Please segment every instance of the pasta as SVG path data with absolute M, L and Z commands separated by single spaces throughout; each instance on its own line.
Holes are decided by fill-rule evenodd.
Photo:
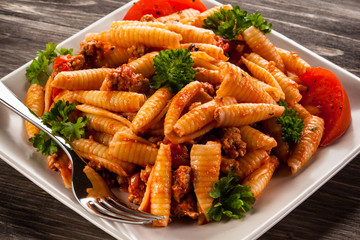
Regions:
M 233 175 L 241 184 L 250 186 L 252 195 L 257 198 L 275 174 L 280 162 L 293 174 L 297 173 L 315 153 L 320 143 L 324 130 L 324 120 L 317 116 L 319 109 L 301 105 L 302 90 L 306 88 L 298 76 L 312 68 L 296 53 L 276 47 L 260 30 L 253 26 L 244 30 L 242 36 L 232 42 L 217 36 L 213 31 L 203 28 L 204 19 L 221 10 L 216 6 L 201 13 L 193 8 L 158 18 L 148 15 L 143 16 L 141 21 L 114 21 L 109 28 L 100 33 L 89 33 L 81 44 L 77 59 L 82 59 L 86 62 L 68 71 L 54 72 L 47 82 L 44 88 L 38 84 L 30 85 L 25 102 L 28 107 L 39 116 L 48 111 L 60 100 L 76 103 L 76 109 L 69 117 L 69 122 L 82 117 L 87 120 L 84 137 L 70 141 L 75 151 L 89 163 L 85 170 L 93 185 L 88 194 L 112 194 L 108 187 L 128 189 L 130 202 L 139 205 L 138 210 L 166 217 L 153 222 L 153 226 L 166 226 L 177 217 L 189 216 L 202 225 L 213 220 L 208 214 L 214 203 L 214 199 L 210 194 L 221 177 Z M 186 53 L 192 74 L 175 92 L 173 86 L 181 82 L 179 75 L 156 87 L 156 80 L 161 70 L 157 63 L 163 52 L 167 54 L 173 50 Z M 279 119 L 289 110 L 297 111 L 298 120 L 304 122 L 299 142 L 290 143 L 286 141 Z M 49 168 L 60 170 L 65 187 L 71 188 L 71 165 L 66 155 L 61 150 L 47 157 Z M 26 122 L 26 129 L 30 139 L 40 131 Z M 181 65 L 166 66 L 166 72 L 183 66 Z M 232 6 L 226 5 L 222 9 L 232 9 Z M 232 57 L 234 50 L 238 56 Z M 169 55 L 167 61 L 174 57 Z

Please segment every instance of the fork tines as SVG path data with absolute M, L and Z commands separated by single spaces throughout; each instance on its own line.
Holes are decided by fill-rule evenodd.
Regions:
M 165 218 L 164 216 L 160 216 L 154 215 L 147 213 L 141 212 L 137 210 L 132 209 L 129 207 L 120 203 L 109 197 L 103 197 L 99 198 L 87 198 L 81 199 L 82 204 L 93 211 L 95 215 L 99 215 L 104 218 L 124 223 L 139 224 L 148 224 L 153 222 L 151 221 L 157 221 L 157 220 Z

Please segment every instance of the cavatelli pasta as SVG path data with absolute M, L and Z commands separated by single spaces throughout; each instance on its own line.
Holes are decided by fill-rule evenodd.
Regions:
M 52 76 L 49 76 L 49 77 L 44 88 L 44 112 L 48 112 L 52 103 L 53 91 L 53 87 L 52 89 L 51 83 L 53 79 Z
M 116 27 L 102 33 L 100 38 L 106 41 L 123 48 L 130 47 L 133 45 L 143 45 L 147 47 L 172 48 L 179 48 L 182 38 L 180 34 L 175 33 L 165 29 L 154 27 L 146 26 L 122 25 L 117 27 Z
M 87 197 L 99 198 L 100 197 L 110 197 L 114 199 L 115 197 L 102 177 L 92 168 L 88 166 L 84 166 L 84 172 L 90 181 L 92 185 L 92 188 L 87 189 L 88 194 Z
M 215 38 L 214 40 L 215 35 L 213 31 L 189 25 L 178 23 L 167 23 L 169 24 L 166 24 L 168 30 L 175 32 L 179 34 L 181 34 L 182 38 L 181 43 L 200 43 L 215 44 Z
M 279 84 L 276 80 L 271 74 L 270 72 L 256 64 L 248 60 L 242 56 L 242 61 L 250 72 L 256 79 L 260 80 L 277 89 L 278 93 L 277 93 L 280 97 L 281 99 L 285 99 L 285 95 L 282 90 Z
M 141 166 L 145 166 L 148 164 L 154 164 L 157 156 L 158 150 L 156 147 L 142 143 L 132 140 L 126 140 L 114 141 L 114 140 L 110 143 L 109 150 L 109 154 L 117 158 L 130 163 L 134 163 Z
M 114 119 L 102 116 L 96 115 L 89 113 L 85 113 L 84 116 L 90 119 L 88 123 L 87 124 L 87 128 L 90 129 L 97 131 L 106 133 L 112 135 L 116 135 L 114 134 L 123 128 L 128 126 Z
M 33 111 L 36 115 L 40 117 L 43 115 L 44 109 L 44 88 L 39 85 L 34 83 L 35 84 L 31 84 L 27 92 L 25 101 L 25 105 Z M 30 138 L 34 137 L 35 134 L 39 133 L 39 129 L 30 123 L 26 121 L 25 122 L 25 126 L 28 137 Z
M 251 61 L 255 63 L 269 71 L 274 77 L 279 84 L 285 95 L 285 100 L 288 102 L 298 102 L 300 101 L 302 97 L 298 89 L 298 87 L 297 83 L 293 81 L 277 68 L 257 54 L 255 53 L 251 53 L 246 56 L 246 59 Z
M 268 162 L 269 162 L 270 158 L 268 153 L 264 150 L 254 150 L 256 151 L 251 151 L 246 153 L 242 158 L 237 159 L 239 164 L 235 169 L 234 175 L 238 175 L 240 179 L 244 179 L 257 169 L 262 165 Z
M 121 128 L 120 130 L 116 132 L 112 140 L 112 141 L 131 140 L 146 144 L 150 145 L 153 144 L 149 141 L 148 140 L 136 135 L 130 128 Z
M 157 54 L 158 56 L 158 52 L 154 51 L 146 54 L 141 57 L 134 60 L 128 63 L 128 64 L 135 73 L 140 73 L 145 77 L 149 77 L 155 73 L 155 69 L 153 65 L 153 59 Z
M 280 91 L 276 88 L 267 84 L 266 83 L 261 81 L 257 81 L 258 85 L 259 85 L 272 97 L 274 101 L 278 102 L 281 98 L 281 96 Z M 281 91 L 282 93 L 282 90 Z
M 173 131 L 169 134 L 165 137 L 173 143 L 194 143 L 193 139 L 195 139 L 202 136 L 207 133 L 214 128 L 215 128 L 217 122 L 213 121 L 211 122 L 199 130 L 197 131 L 181 137 L 180 137 Z
M 172 99 L 167 113 L 165 117 L 164 124 L 164 130 L 165 136 L 169 135 L 173 130 L 173 128 L 176 122 L 179 118 L 182 112 L 189 101 L 199 92 L 201 88 L 201 83 L 199 82 L 195 81 L 188 84 L 175 95 Z
M 96 115 L 102 116 L 104 117 L 111 118 L 120 122 L 126 126 L 130 128 L 131 122 L 124 117 L 119 114 L 113 113 L 109 111 L 102 108 L 101 108 L 86 104 L 81 104 L 76 106 L 77 109 L 85 113 L 90 113 Z
M 213 198 L 209 194 L 213 187 L 214 183 L 218 181 L 219 177 L 221 160 L 221 144 L 217 142 L 207 142 L 207 145 L 194 144 L 191 149 L 190 156 L 190 164 L 193 175 L 193 184 L 196 197 L 198 201 L 199 211 L 201 214 L 205 214 L 207 209 L 212 206 Z
M 284 49 L 275 47 L 277 48 L 276 49 L 283 61 L 286 69 L 286 71 L 293 73 L 297 75 L 301 75 L 305 73 L 307 70 L 311 69 L 311 66 L 300 57 L 297 53 L 288 51 Z
M 199 51 L 195 52 L 191 52 L 191 58 L 193 59 L 194 63 L 194 67 L 199 67 L 211 70 L 217 70 L 220 68 L 216 65 L 220 62 L 218 60 L 212 57 L 205 52 L 202 52 Z
M 300 141 L 295 145 L 294 149 L 287 162 L 289 167 L 290 167 L 293 174 L 297 172 L 310 158 L 316 151 L 320 143 L 324 130 L 324 121 L 322 118 L 315 116 L 311 116 L 304 119 L 305 124 L 301 136 Z
M 90 69 L 74 71 L 65 71 L 58 73 L 54 79 L 51 83 L 52 87 L 71 90 L 96 90 L 100 89 L 101 85 L 107 74 L 114 70 L 111 68 L 98 68 L 96 69 Z
M 118 112 L 134 112 L 138 111 L 145 101 L 145 95 L 137 93 L 132 92 L 116 91 L 96 91 L 98 90 L 86 91 L 79 90 L 77 91 L 73 91 L 73 99 L 78 102 L 88 104 L 106 109 L 111 111 Z
M 121 65 L 122 64 L 127 63 L 129 58 L 133 57 L 134 55 L 132 48 L 123 48 L 116 46 L 112 47 L 106 51 L 104 51 L 102 57 L 98 59 L 96 59 L 95 63 L 96 67 L 100 67 L 107 66 L 105 67 L 115 68 Z M 138 49 L 141 49 L 141 46 L 137 46 Z
M 143 132 L 148 129 L 155 118 L 160 114 L 167 104 L 172 95 L 169 89 L 167 88 L 160 88 L 148 99 L 146 100 L 144 104 L 137 113 L 135 117 L 131 123 L 131 130 L 135 132 L 133 133 L 138 133 Z
M 230 63 L 223 63 L 219 70 L 219 74 L 223 79 L 219 89 L 216 91 L 217 96 L 232 96 L 236 98 L 238 102 L 264 103 L 270 103 L 274 104 L 275 102 L 271 96 L 258 84 L 256 80 L 252 79 L 250 75 L 238 67 Z
M 202 43 L 184 43 L 180 45 L 180 48 L 187 49 L 188 49 L 193 52 L 195 52 L 199 51 L 207 53 L 210 56 L 218 60 L 227 61 L 229 58 L 225 56 L 223 49 L 217 46 L 212 44 Z
M 220 85 L 222 80 L 221 78 L 218 70 L 211 70 L 204 68 L 195 68 L 200 71 L 198 71 L 195 76 L 196 80 L 202 82 L 207 82 L 213 85 Z
M 171 190 L 172 182 L 171 161 L 172 163 L 170 145 L 160 144 L 160 146 L 156 159 L 155 163 L 152 170 L 152 176 L 150 188 L 150 213 L 167 217 L 165 219 L 161 219 L 153 222 L 153 226 L 167 226 L 169 220 L 171 204 Z
M 246 148 L 251 151 L 252 150 L 262 149 L 265 150 L 270 150 L 278 145 L 275 139 L 265 134 L 258 130 L 247 125 L 243 126 L 239 127 L 239 129 L 241 134 L 241 138 L 245 143 L 246 141 Z
M 266 36 L 262 31 L 253 26 L 251 26 L 243 32 L 243 37 L 246 43 L 248 44 L 252 51 L 258 54 L 269 61 L 274 61 L 276 65 L 280 70 L 284 72 L 285 70 L 285 66 L 280 56 L 275 47 Z
M 127 173 L 133 172 L 135 165 L 127 162 L 123 162 L 121 159 L 117 159 L 108 153 L 109 147 L 95 141 L 87 139 L 79 139 L 72 142 L 71 141 L 71 145 L 75 150 L 79 154 L 80 153 L 82 157 L 99 163 L 103 166 L 110 171 L 115 173 L 121 176 L 127 176 Z
M 251 191 L 254 195 L 255 198 L 257 198 L 267 185 L 272 177 L 275 170 L 279 165 L 279 161 L 275 156 L 271 156 L 269 162 L 264 164 L 259 168 L 256 170 L 242 182 L 242 185 L 248 185 L 251 187 Z
M 194 108 L 185 114 L 175 123 L 174 127 L 174 131 L 181 137 L 189 134 L 201 129 L 203 127 L 208 124 L 214 120 L 214 112 L 217 107 L 236 103 L 235 97 L 224 97 L 222 98 L 217 98 L 211 101 Z
M 277 105 L 269 104 L 257 103 L 259 104 L 253 103 L 242 103 L 238 104 L 235 104 L 219 107 L 214 111 L 214 117 L 217 122 L 217 127 L 227 127 L 247 125 L 274 117 L 281 116 L 285 108 L 281 106 Z

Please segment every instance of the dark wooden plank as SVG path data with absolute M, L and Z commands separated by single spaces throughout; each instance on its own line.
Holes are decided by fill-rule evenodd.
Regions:
M 359 47 L 360 39 L 360 2 L 356 0 L 345 0 L 340 3 L 336 0 L 306 0 L 302 1 L 294 0 L 282 1 L 268 0 L 224 0 L 223 3 L 238 4 L 249 12 L 260 11 L 266 19 L 273 23 L 274 29 L 360 77 L 360 51 Z M 13 0 L 0 2 L 0 63 L 0 78 L 32 59 L 37 49 L 43 49 L 47 41 L 60 42 L 124 4 L 126 1 L 96 0 L 58 1 L 54 0 L 50 1 Z M 114 239 L 82 218 L 32 183 L 4 162 L 0 160 L 0 239 Z M 360 207 L 360 156 L 357 157 L 303 203 L 261 237 L 259 239 L 359 239 Z

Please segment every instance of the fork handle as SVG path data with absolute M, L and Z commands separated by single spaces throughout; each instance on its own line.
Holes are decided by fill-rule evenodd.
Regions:
M 63 147 L 64 144 L 67 145 L 63 139 L 52 135 L 52 130 L 41 122 L 41 119 L 34 113 L 23 103 L 2 83 L 4 82 L 0 82 L 0 103 L 1 103 L 8 108 L 18 115 L 26 120 L 47 134 L 60 146 Z

